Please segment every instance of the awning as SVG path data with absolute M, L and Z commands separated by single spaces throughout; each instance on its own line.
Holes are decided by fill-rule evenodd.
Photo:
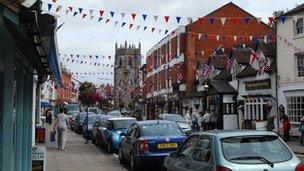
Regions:
M 238 92 L 228 83 L 226 82 L 210 82 L 211 87 L 210 88 L 208 92 L 206 93 L 210 95 L 213 94 L 234 94 Z
M 52 105 L 50 103 L 41 101 L 41 107 L 52 107 Z
M 57 50 L 55 43 L 55 41 L 53 37 L 52 40 L 50 42 L 50 46 L 48 58 L 50 65 L 52 73 L 54 77 L 57 82 L 58 83 L 62 85 L 63 85 L 61 78 L 61 73 L 58 61 Z

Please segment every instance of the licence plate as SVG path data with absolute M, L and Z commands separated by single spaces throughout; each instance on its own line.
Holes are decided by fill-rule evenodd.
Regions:
M 158 144 L 158 149 L 163 149 L 176 148 L 178 147 L 177 143 L 160 143 L 162 144 Z

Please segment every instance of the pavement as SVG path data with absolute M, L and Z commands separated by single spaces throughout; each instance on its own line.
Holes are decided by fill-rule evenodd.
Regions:
M 46 142 L 45 144 L 47 148 L 46 169 L 48 171 L 126 171 L 128 168 L 120 164 L 117 155 L 109 154 L 105 153 L 94 145 L 90 143 L 85 145 L 85 141 L 82 137 L 82 135 L 78 135 L 73 132 L 69 130 L 68 133 L 68 138 L 66 147 L 64 151 L 57 149 L 57 144 L 49 142 L 49 133 L 52 127 L 51 125 L 48 125 L 46 130 Z

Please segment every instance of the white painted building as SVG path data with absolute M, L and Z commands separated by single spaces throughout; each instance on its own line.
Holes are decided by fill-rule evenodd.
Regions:
M 283 105 L 285 107 L 285 111 L 290 119 L 292 124 L 300 124 L 300 119 L 304 114 L 304 49 L 304 30 L 303 26 L 304 14 L 304 3 L 284 14 L 280 17 L 280 21 L 277 25 L 277 52 L 278 84 L 278 101 L 279 105 Z M 281 22 L 285 20 L 285 22 Z

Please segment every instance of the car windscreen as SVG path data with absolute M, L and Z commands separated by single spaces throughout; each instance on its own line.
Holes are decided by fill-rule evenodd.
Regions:
M 118 117 L 122 116 L 122 115 L 119 111 L 115 112 L 117 111 L 108 113 L 109 116 Z
M 97 117 L 98 119 L 98 115 L 94 116 L 89 116 L 88 119 L 89 117 L 88 122 L 89 124 L 93 124 L 96 119 Z
M 145 136 L 176 136 L 183 135 L 183 133 L 180 129 L 178 125 L 175 123 L 159 123 L 157 124 L 150 124 L 144 125 L 141 127 L 142 131 L 142 135 Z
M 84 113 L 80 115 L 79 118 L 79 122 L 84 122 L 85 119 L 87 114 L 85 113 Z M 92 112 L 88 112 L 89 117 L 91 115 L 96 115 L 96 114 Z
M 164 116 L 165 120 L 168 120 L 178 122 L 185 122 L 185 119 L 180 115 L 166 115 Z
M 233 137 L 221 139 L 221 144 L 224 157 L 229 161 L 239 163 L 260 163 L 264 160 L 274 163 L 286 161 L 292 159 L 292 154 L 290 151 L 277 136 L 268 136 L 262 135 L 260 136 L 245 136 Z
M 136 120 L 115 120 L 114 123 L 114 130 L 125 129 L 129 128 L 132 123 L 136 122 Z

